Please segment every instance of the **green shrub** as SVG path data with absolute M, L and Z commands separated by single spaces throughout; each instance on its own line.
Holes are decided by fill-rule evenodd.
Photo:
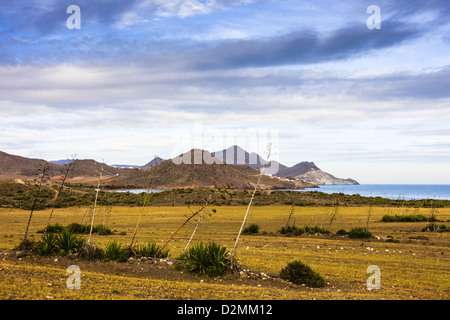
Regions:
M 105 253 L 104 252 L 101 248 L 97 248 L 94 244 L 87 243 L 81 247 L 78 252 L 79 256 L 84 259 L 89 260 L 101 260 L 105 257 Z
M 92 226 L 85 224 L 76 223 L 72 223 L 67 226 L 68 230 L 73 233 L 82 234 L 89 234 Z M 96 233 L 100 235 L 109 235 L 113 234 L 112 230 L 102 225 L 96 225 L 98 226 L 93 226 L 92 231 L 92 233 Z
M 242 234 L 254 234 L 259 232 L 259 226 L 256 224 L 250 224 L 250 225 L 243 229 Z
M 320 287 L 324 287 L 326 284 L 325 280 L 323 279 L 321 275 L 314 271 L 307 265 L 297 260 L 290 263 L 284 268 L 280 271 L 280 277 L 285 280 L 293 283 L 299 285 L 304 284 L 309 287 L 313 287 L 316 288 Z
M 205 244 L 201 241 L 199 244 L 193 245 L 180 257 L 180 260 L 185 260 L 187 270 L 198 274 L 205 274 L 211 276 L 216 276 L 221 275 L 228 271 L 230 268 L 231 263 L 228 256 L 229 253 L 225 247 L 212 242 Z
M 348 233 L 346 230 L 342 229 L 339 230 L 335 233 L 338 235 L 347 235 Z
M 447 228 L 445 224 L 443 224 L 439 225 L 435 223 L 431 223 L 429 224 L 423 228 L 422 227 L 422 232 L 429 231 L 435 232 L 433 231 L 440 232 L 445 232 L 450 231 L 450 228 Z
M 318 226 L 305 226 L 304 229 L 306 233 L 313 234 L 319 233 L 320 234 L 328 234 L 331 232 L 326 229 Z
M 295 226 L 285 226 L 287 227 L 282 227 L 279 232 L 282 234 L 291 234 L 300 235 L 304 233 L 304 229 L 302 228 L 298 228 Z
M 114 241 L 110 242 L 105 245 L 105 257 L 110 260 L 121 262 L 126 261 L 131 255 L 130 250 L 127 248 L 123 248 L 121 243 L 120 245 L 115 239 Z
M 37 233 L 42 233 L 46 232 L 51 233 L 59 233 L 63 231 L 64 229 L 64 227 L 58 223 L 56 223 L 52 225 L 48 225 L 45 229 L 37 231 Z
M 289 226 L 285 226 L 287 227 L 282 227 L 279 232 L 282 234 L 289 235 L 299 236 L 303 234 L 303 233 L 316 234 L 316 233 L 323 234 L 330 234 L 330 231 L 324 228 L 317 226 L 307 226 L 303 227 Z
M 367 230 L 366 228 L 359 227 L 351 229 L 348 235 L 351 238 L 372 238 L 372 233 Z
M 95 227 L 95 232 L 100 235 L 109 235 L 113 234 L 112 230 L 102 225 L 99 225 Z M 94 230 L 93 231 L 94 233 Z
M 164 258 L 168 256 L 168 251 L 164 250 L 160 252 L 158 251 L 161 249 L 161 245 L 159 245 L 155 242 L 149 242 L 146 244 L 137 246 L 134 250 L 135 255 L 145 257 L 151 257 Z
M 435 216 L 427 217 L 423 215 L 419 214 L 411 214 L 407 215 L 393 215 L 395 216 L 389 215 L 384 215 L 381 220 L 381 222 L 431 222 L 435 222 L 439 221 Z

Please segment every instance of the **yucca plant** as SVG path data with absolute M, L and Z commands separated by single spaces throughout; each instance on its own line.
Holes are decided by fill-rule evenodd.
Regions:
M 180 258 L 180 260 L 185 260 L 188 271 L 211 276 L 215 276 L 224 274 L 231 267 L 231 263 L 228 250 L 224 247 L 212 242 L 205 244 L 202 242 L 191 246 Z
M 55 252 L 57 248 L 55 243 L 56 237 L 57 236 L 53 233 L 46 233 L 42 238 L 42 242 L 41 242 L 38 250 L 38 254 L 42 256 L 48 256 L 54 253 L 56 253 Z
M 75 252 L 84 245 L 85 241 L 83 238 L 81 238 L 74 234 L 68 231 L 68 229 L 64 229 L 61 234 L 57 235 L 55 239 L 55 244 L 62 254 Z
M 148 242 L 148 243 L 141 245 L 137 246 L 134 250 L 135 254 L 138 256 L 149 257 L 153 257 L 164 258 L 168 256 L 168 251 L 164 250 L 159 251 L 161 250 L 161 245 L 159 245 L 155 242 Z
M 130 254 L 130 251 L 126 248 L 122 247 L 122 244 L 117 242 L 115 239 L 114 241 L 110 242 L 105 245 L 105 257 L 110 260 L 121 262 L 125 261 L 129 258 Z

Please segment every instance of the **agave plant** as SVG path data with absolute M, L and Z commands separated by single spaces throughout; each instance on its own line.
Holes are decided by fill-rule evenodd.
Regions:
M 168 256 L 168 251 L 163 250 L 159 250 L 161 249 L 161 245 L 159 245 L 155 242 L 148 242 L 148 243 L 141 245 L 137 246 L 135 250 L 135 254 L 139 256 L 149 257 L 153 257 L 164 258 Z
M 224 274 L 230 267 L 229 251 L 226 248 L 215 243 L 206 243 L 201 242 L 190 247 L 179 259 L 186 260 L 187 264 L 186 265 L 188 270 L 200 274 L 206 274 L 210 276 L 215 276 Z
M 55 244 L 58 249 L 60 249 L 61 253 L 71 253 L 75 252 L 84 245 L 85 240 L 68 231 L 67 229 L 64 229 L 61 234 L 57 235 L 55 239 Z
M 38 254 L 43 256 L 47 256 L 53 254 L 56 250 L 56 243 L 55 245 L 56 235 L 53 233 L 46 233 L 42 238 L 42 242 L 40 248 L 39 246 Z
M 117 261 L 121 262 L 126 260 L 129 256 L 130 255 L 130 251 L 126 248 L 122 247 L 122 244 L 118 243 L 115 239 L 114 241 L 110 242 L 105 245 L 105 257 L 110 260 Z

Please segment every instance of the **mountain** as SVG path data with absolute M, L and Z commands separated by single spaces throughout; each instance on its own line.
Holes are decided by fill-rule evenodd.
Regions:
M 165 161 L 167 161 L 157 156 L 155 156 L 155 158 L 146 164 L 142 166 L 139 167 L 142 169 L 144 169 L 156 166 Z
M 259 189 L 290 189 L 308 187 L 324 184 L 359 184 L 354 179 L 341 179 L 321 170 L 312 162 L 301 162 L 291 167 L 285 166 L 276 161 L 266 162 L 262 157 L 255 153 L 249 153 L 236 145 L 224 150 L 211 153 L 205 150 L 193 149 L 169 160 L 165 160 L 157 157 L 145 165 L 138 167 L 126 165 L 120 167 L 107 165 L 91 159 L 70 161 L 70 169 L 67 182 L 74 183 L 97 185 L 100 177 L 102 186 L 113 188 L 146 188 L 152 180 L 152 188 L 159 188 L 163 189 L 183 187 L 214 186 L 229 185 L 235 188 L 248 189 L 253 189 L 260 175 L 260 169 L 265 166 L 264 174 L 261 178 Z M 50 162 L 40 159 L 32 159 L 0 152 L 0 179 L 37 179 L 42 173 L 42 169 L 46 166 L 48 177 L 53 180 L 61 180 L 67 168 L 67 162 L 58 161 Z
M 331 174 L 323 171 L 312 162 L 301 162 L 291 167 L 288 167 L 276 161 L 272 161 L 268 162 L 259 155 L 255 153 L 249 153 L 238 146 L 235 145 L 231 147 L 220 151 L 212 152 L 213 155 L 228 164 L 235 165 L 244 164 L 258 169 L 262 168 L 265 163 L 266 165 L 265 172 L 272 175 L 282 178 L 289 178 L 303 181 L 319 185 L 340 185 L 359 184 L 356 180 L 337 178 Z
M 231 187 L 241 189 L 253 189 L 257 182 L 260 175 L 259 170 L 250 167 L 246 165 L 238 165 L 234 166 L 223 163 L 206 150 L 197 149 L 193 149 L 178 156 L 142 170 L 130 170 L 110 183 L 117 185 L 128 183 L 139 185 L 146 184 L 150 184 L 152 188 L 161 189 L 180 187 L 210 187 L 228 185 Z M 286 189 L 306 187 L 312 185 L 299 181 L 294 182 L 283 179 L 282 180 L 268 176 L 262 176 L 259 187 L 261 189 Z
M 61 174 L 61 170 L 65 167 L 56 164 L 50 163 L 46 161 L 41 159 L 37 159 L 27 158 L 15 155 L 13 155 L 0 151 L 0 179 L 30 179 L 39 178 L 42 174 L 43 167 L 47 167 L 47 173 L 49 176 L 53 176 Z
M 275 175 L 281 170 L 288 168 L 277 161 L 269 161 L 269 162 L 256 153 L 249 153 L 240 147 L 235 145 L 220 151 L 212 152 L 213 157 L 214 156 L 224 163 L 232 165 L 246 165 L 256 169 L 261 169 L 265 164 L 265 173 Z
M 296 165 L 296 166 L 300 165 L 300 169 L 298 171 L 294 170 L 285 171 L 284 173 L 280 174 L 280 176 L 284 176 L 285 173 L 288 172 L 290 177 L 319 185 L 355 185 L 360 184 L 355 180 L 351 179 L 347 179 L 337 178 L 334 176 L 317 168 L 317 169 L 313 168 L 305 172 L 305 168 L 307 168 L 307 166 L 302 167 L 303 162 Z
M 48 161 L 51 163 L 59 165 L 65 165 L 70 163 L 74 160 L 68 159 L 62 159 L 64 160 L 60 160 Z
M 100 178 L 102 187 L 117 188 L 147 188 L 151 182 L 151 187 L 163 189 L 190 187 L 210 187 L 228 185 L 233 188 L 246 189 L 253 189 L 260 175 L 258 170 L 245 165 L 235 166 L 224 164 L 206 150 L 193 149 L 172 159 L 160 162 L 156 165 L 144 169 L 136 168 L 127 169 L 117 168 L 100 163 L 94 160 L 75 160 L 71 164 L 67 182 L 93 185 L 97 185 Z M 67 168 L 66 166 L 56 164 L 40 159 L 31 159 L 0 152 L 0 179 L 34 179 L 39 177 L 44 166 L 48 167 L 48 177 L 53 180 L 61 180 Z M 312 185 L 299 181 L 290 181 L 283 179 L 279 179 L 268 176 L 262 176 L 259 187 L 261 189 L 286 189 L 306 187 Z
M 68 168 L 64 165 L 58 164 L 41 159 L 37 159 L 27 158 L 2 152 L 0 150 L 0 179 L 36 179 L 42 176 L 43 168 L 46 167 L 46 177 L 55 180 L 61 179 Z M 115 168 L 95 161 L 96 160 L 75 160 L 68 162 L 73 164 L 71 164 L 68 177 L 70 182 L 77 182 L 84 183 L 97 181 L 100 174 L 106 179 L 116 176 L 120 173 L 120 169 Z

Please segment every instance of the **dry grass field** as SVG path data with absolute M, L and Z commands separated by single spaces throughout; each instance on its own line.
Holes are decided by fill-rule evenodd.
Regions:
M 450 298 L 450 232 L 421 232 L 427 222 L 384 223 L 379 221 L 384 214 L 404 214 L 400 208 L 374 207 L 370 216 L 369 229 L 375 237 L 369 240 L 353 239 L 335 234 L 337 230 L 366 226 L 368 207 L 341 207 L 337 217 L 330 227 L 328 217 L 331 207 L 297 207 L 291 221 L 300 226 L 317 224 L 329 229 L 334 235 L 304 235 L 296 237 L 283 236 L 277 232 L 287 221 L 291 206 L 254 206 L 248 218 L 248 222 L 259 224 L 259 234 L 241 236 L 236 256 L 240 264 L 255 272 L 268 274 L 268 277 L 249 278 L 233 274 L 218 277 L 200 276 L 177 270 L 167 263 L 150 264 L 143 261 L 123 262 L 86 261 L 76 257 L 51 256 L 45 258 L 19 252 L 12 249 L 19 244 L 24 234 L 30 211 L 14 209 L 0 209 L 0 299 L 148 299 L 237 299 L 289 300 L 300 299 L 341 300 L 345 299 L 446 300 Z M 192 242 L 211 241 L 232 248 L 246 210 L 245 206 L 215 207 L 216 211 L 212 216 L 203 218 Z M 147 207 L 144 211 L 135 242 L 141 244 L 150 241 L 162 243 L 182 224 L 191 211 L 186 207 Z M 91 241 L 99 247 L 113 240 L 128 246 L 131 240 L 135 226 L 142 209 L 138 207 L 112 207 L 109 211 L 102 207 L 96 213 L 96 224 L 101 224 L 104 218 L 107 226 L 116 232 L 112 235 L 93 235 Z M 311 288 L 293 285 L 269 276 L 279 274 L 281 269 L 294 260 L 301 260 L 323 276 L 328 284 L 323 288 Z M 81 221 L 90 208 L 84 207 L 73 207 L 55 210 L 51 221 L 63 225 Z M 168 245 L 171 257 L 177 257 L 183 250 L 190 237 L 195 224 L 190 222 L 173 239 Z M 37 232 L 46 226 L 50 210 L 34 211 L 28 238 L 38 240 L 43 236 Z M 81 272 L 81 290 L 69 290 L 66 285 L 67 277 L 66 270 L 69 265 L 79 265 Z M 369 265 L 377 265 L 381 271 L 381 289 L 368 290 L 366 284 L 369 275 L 366 271 Z M 450 218 L 450 208 L 443 208 L 438 211 L 437 218 L 447 225 Z M 420 209 L 420 214 L 429 215 L 431 209 Z M 390 242 L 385 240 L 390 235 L 396 241 Z M 84 223 L 90 218 L 87 213 Z

